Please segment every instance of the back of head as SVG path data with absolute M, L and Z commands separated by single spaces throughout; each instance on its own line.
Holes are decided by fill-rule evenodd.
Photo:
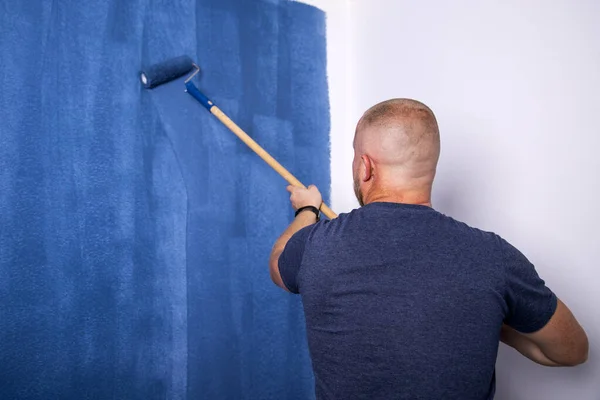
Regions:
M 440 144 L 439 129 L 435 116 L 429 107 L 422 103 L 411 99 L 392 99 L 377 104 L 366 111 L 357 125 L 354 143 L 355 157 L 354 167 L 355 185 L 361 185 L 360 167 L 367 168 L 367 178 L 372 174 L 374 179 L 366 189 L 389 193 L 404 191 L 431 191 L 440 152 Z

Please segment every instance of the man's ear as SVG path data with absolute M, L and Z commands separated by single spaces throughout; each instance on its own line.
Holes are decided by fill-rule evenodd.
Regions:
M 373 164 L 370 158 L 366 155 L 362 155 L 361 158 L 361 176 L 362 174 L 361 179 L 365 182 L 369 181 L 372 177 L 372 172 Z

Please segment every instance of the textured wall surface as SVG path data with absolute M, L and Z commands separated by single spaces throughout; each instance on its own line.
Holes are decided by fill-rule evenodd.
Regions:
M 286 1 L 233 0 L 129 1 L 107 0 L 94 2 L 1 0 L 0 5 L 0 327 L 0 399 L 304 399 L 314 397 L 300 301 L 270 283 L 267 262 L 272 243 L 293 217 L 283 180 L 183 90 L 182 79 L 147 92 L 138 81 L 139 68 L 185 53 L 197 61 L 203 70 L 197 85 L 246 131 L 305 184 L 316 183 L 329 200 L 329 127 L 324 14 L 313 7 Z

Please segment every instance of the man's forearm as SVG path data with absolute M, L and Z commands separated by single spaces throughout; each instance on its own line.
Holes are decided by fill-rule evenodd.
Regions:
M 279 286 L 286 289 L 278 270 L 278 260 L 290 238 L 301 229 L 315 223 L 317 219 L 315 214 L 311 212 L 301 212 L 287 228 L 277 240 L 274 245 L 270 255 L 269 266 L 271 279 Z
M 285 247 L 290 238 L 297 232 L 303 228 L 310 225 L 316 223 L 317 219 L 316 215 L 312 212 L 308 211 L 304 211 L 299 214 L 286 229 L 276 241 L 273 247 L 273 254 L 277 250 L 281 253 Z
M 317 219 L 317 215 L 309 209 L 306 209 L 297 214 L 293 221 L 280 236 L 273 245 L 269 261 L 269 266 L 271 278 L 275 284 L 285 289 L 287 289 L 281 277 L 279 269 L 279 258 L 285 249 L 288 242 L 293 235 L 303 228 L 316 223 Z M 316 186 L 311 185 L 307 188 L 288 185 L 286 189 L 291 193 L 290 200 L 294 209 L 299 210 L 304 207 L 315 207 L 318 211 L 320 203 L 322 205 L 322 197 Z M 300 264 L 301 260 L 296 260 L 296 264 Z
M 503 324 L 500 338 L 502 342 L 513 348 L 526 357 L 535 362 L 541 365 L 548 366 L 562 366 L 548 358 L 536 344 L 520 333 L 504 324 Z

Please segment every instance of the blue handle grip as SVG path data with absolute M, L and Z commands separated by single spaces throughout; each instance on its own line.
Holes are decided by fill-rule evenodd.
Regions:
M 210 100 L 190 81 L 185 84 L 187 93 L 188 93 L 198 101 L 209 111 L 211 110 L 211 109 L 214 105 L 214 103 Z

